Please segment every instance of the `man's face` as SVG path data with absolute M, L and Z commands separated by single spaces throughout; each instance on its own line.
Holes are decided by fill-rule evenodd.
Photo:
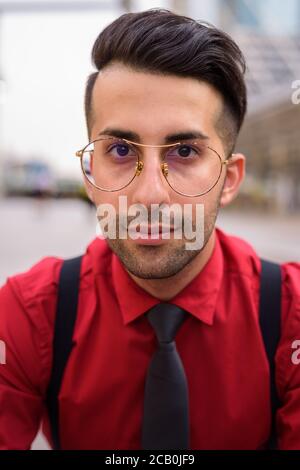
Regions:
M 191 131 L 199 131 L 210 138 L 206 143 L 218 152 L 221 157 L 225 160 L 224 145 L 216 131 L 216 122 L 223 108 L 221 95 L 211 86 L 195 79 L 170 76 L 161 76 L 133 70 L 117 63 L 108 67 L 99 74 L 93 90 L 93 116 L 90 141 L 96 139 L 99 133 L 108 128 L 127 130 L 139 135 L 141 144 L 162 145 L 166 135 Z M 150 209 L 151 204 L 164 205 L 181 204 L 191 204 L 194 228 L 196 221 L 196 204 L 204 204 L 204 245 L 196 250 L 186 250 L 186 238 L 176 239 L 161 240 L 153 245 L 132 239 L 106 239 L 111 248 L 121 260 L 127 270 L 135 276 L 146 279 L 166 278 L 177 274 L 202 250 L 212 235 L 217 214 L 226 172 L 225 166 L 217 184 L 212 190 L 203 196 L 192 198 L 177 194 L 167 183 L 162 173 L 160 150 L 152 147 L 141 147 L 144 167 L 140 175 L 136 177 L 128 187 L 116 192 L 102 192 L 86 183 L 88 191 L 97 207 L 104 203 L 112 204 L 118 213 L 119 196 L 126 196 L 128 208 L 131 204 L 142 204 Z

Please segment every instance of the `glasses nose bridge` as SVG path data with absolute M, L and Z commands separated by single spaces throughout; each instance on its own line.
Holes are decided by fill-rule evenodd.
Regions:
M 140 144 L 134 143 L 138 150 L 138 157 L 137 172 L 137 176 L 139 176 L 144 168 L 145 164 L 145 155 L 149 154 L 149 158 L 146 158 L 146 160 L 150 160 L 153 155 L 151 154 L 158 155 L 159 159 L 159 163 L 160 169 L 164 176 L 167 176 L 168 172 L 168 166 L 165 161 L 165 157 L 166 153 L 171 146 L 172 145 L 168 145 L 160 144 L 162 145 L 144 144 Z M 142 154 L 142 159 L 140 158 L 140 154 Z

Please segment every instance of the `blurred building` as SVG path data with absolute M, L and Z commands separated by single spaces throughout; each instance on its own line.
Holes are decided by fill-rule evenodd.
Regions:
M 248 158 L 247 162 L 248 174 L 256 177 L 256 189 L 259 185 L 268 200 L 271 207 L 284 211 L 297 211 L 300 207 L 300 136 L 299 132 L 300 114 L 300 102 L 292 96 L 297 94 L 297 86 L 300 90 L 300 36 L 295 35 L 275 36 L 267 35 L 263 33 L 245 32 L 236 35 L 237 42 L 245 54 L 247 62 L 247 81 L 249 101 L 248 114 L 236 147 L 246 153 Z
M 48 164 L 37 159 L 29 159 L 25 162 L 21 162 L 15 159 L 7 159 L 4 163 L 4 169 L 3 188 L 6 196 L 50 196 L 54 195 L 55 185 L 55 178 Z
M 252 31 L 263 33 L 267 35 L 275 35 L 298 34 L 300 25 L 300 2 L 297 0 L 285 0 L 284 4 L 281 0 L 225 0 L 218 0 L 218 7 L 219 17 L 217 21 L 222 28 L 229 32 L 233 32 L 241 28 L 244 31 Z
M 237 144 L 237 150 L 243 151 L 247 156 L 247 179 L 242 188 L 241 196 L 235 203 L 242 203 L 286 211 L 296 211 L 300 209 L 300 135 L 299 131 L 300 115 L 300 103 L 292 99 L 298 85 L 300 99 L 300 2 L 296 0 L 257 0 L 213 0 L 200 2 L 186 1 L 186 12 L 197 19 L 207 19 L 234 37 L 245 55 L 247 64 L 246 78 L 249 104 L 247 116 Z

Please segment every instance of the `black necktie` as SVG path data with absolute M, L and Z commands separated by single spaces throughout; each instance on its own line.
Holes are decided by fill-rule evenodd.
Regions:
M 146 379 L 142 433 L 142 448 L 147 450 L 164 449 L 189 449 L 189 421 L 188 388 L 184 368 L 174 342 L 174 338 L 179 327 L 186 316 L 186 312 L 175 305 L 166 303 L 160 303 L 148 311 L 146 315 L 154 329 L 158 340 L 158 348 L 155 352 L 149 366 Z

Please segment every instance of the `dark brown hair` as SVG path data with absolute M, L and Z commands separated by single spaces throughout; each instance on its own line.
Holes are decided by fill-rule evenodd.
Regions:
M 232 151 L 238 133 L 243 122 L 247 105 L 247 96 L 244 78 L 245 68 L 245 62 L 242 52 L 234 41 L 225 33 L 209 24 L 197 21 L 191 18 L 176 14 L 166 9 L 151 9 L 143 12 L 123 14 L 110 24 L 100 33 L 95 42 L 92 51 L 92 61 L 97 70 L 88 77 L 85 95 L 85 112 L 89 136 L 92 122 L 92 95 L 93 87 L 99 71 L 112 62 L 119 62 L 137 70 L 151 73 L 194 78 L 208 83 L 220 92 L 224 101 L 224 109 L 217 123 L 217 129 Z

